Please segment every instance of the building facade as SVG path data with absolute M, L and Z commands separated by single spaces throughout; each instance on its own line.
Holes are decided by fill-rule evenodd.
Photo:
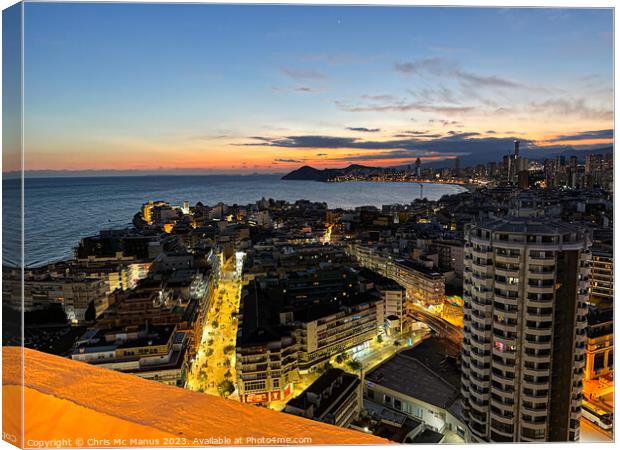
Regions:
M 86 332 L 77 342 L 71 358 L 75 360 L 97 365 L 105 368 L 135 375 L 151 380 L 180 387 L 184 386 L 187 369 L 186 351 L 187 345 L 187 333 L 177 331 L 176 326 L 149 326 L 143 327 L 131 327 L 111 329 L 93 329 Z
M 292 316 L 294 321 L 290 323 L 295 329 L 294 334 L 299 345 L 299 370 L 311 370 L 321 363 L 340 353 L 350 350 L 354 352 L 362 348 L 379 335 L 384 327 L 384 305 L 382 299 L 369 297 L 366 301 L 354 304 L 339 306 L 336 310 L 329 308 L 312 308 L 296 311 Z M 289 323 L 287 318 L 285 324 Z
M 614 285 L 613 278 L 614 273 L 613 260 L 613 249 L 593 248 L 591 254 L 591 261 L 590 302 L 596 305 L 605 305 L 609 306 L 613 304 Z
M 245 403 L 254 403 L 267 404 L 273 401 L 282 401 L 290 398 L 293 391 L 293 382 L 297 380 L 298 366 L 298 347 L 294 339 L 290 336 L 269 336 L 265 335 L 249 338 L 241 343 L 237 343 L 235 365 L 237 376 L 237 386 L 240 402 Z
M 595 307 L 590 307 L 588 315 L 588 319 L 586 357 L 586 363 L 584 375 L 584 380 L 586 381 L 610 375 L 613 375 L 613 349 L 614 345 L 613 322 L 613 308 L 600 309 Z
M 409 260 L 390 257 L 372 248 L 356 244 L 350 244 L 347 250 L 351 255 L 355 257 L 360 265 L 395 281 L 406 289 L 408 300 L 429 305 L 441 305 L 445 298 L 445 276 L 441 273 Z
M 347 373 L 340 369 L 331 368 L 324 373 L 303 392 L 297 397 L 289 401 L 285 407 L 284 412 L 342 427 L 348 427 L 358 416 L 362 409 L 362 385 L 360 379 L 355 375 Z
M 468 227 L 466 231 L 464 282 L 464 338 L 462 352 L 462 393 L 465 398 L 465 416 L 474 440 L 501 442 L 534 441 L 578 441 L 582 384 L 585 356 L 589 276 L 590 238 L 568 224 L 546 218 L 524 217 L 517 211 L 514 216 Z

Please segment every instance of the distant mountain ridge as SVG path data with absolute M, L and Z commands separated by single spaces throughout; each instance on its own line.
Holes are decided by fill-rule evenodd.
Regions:
M 327 181 L 339 176 L 352 175 L 364 175 L 379 174 L 383 172 L 386 168 L 364 166 L 356 164 L 352 164 L 344 168 L 328 168 L 320 170 L 306 165 L 287 174 L 282 177 L 283 180 Z

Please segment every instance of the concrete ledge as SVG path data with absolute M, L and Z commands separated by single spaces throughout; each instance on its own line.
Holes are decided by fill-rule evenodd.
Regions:
M 134 446 L 292 445 L 356 445 L 387 444 L 391 442 L 374 436 L 204 394 L 185 390 L 79 362 L 27 349 L 24 350 L 24 388 L 21 387 L 21 347 L 3 347 L 3 427 L 18 438 L 14 444 L 21 446 L 21 435 L 14 427 L 18 425 L 19 408 L 22 391 L 24 398 L 24 447 L 111 447 Z

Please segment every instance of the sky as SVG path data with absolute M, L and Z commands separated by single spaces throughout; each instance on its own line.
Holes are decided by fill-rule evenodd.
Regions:
M 609 145 L 613 138 L 613 21 L 611 9 L 527 9 L 411 7 L 363 7 L 25 3 L 24 140 L 27 170 L 198 170 L 212 173 L 285 172 L 301 166 L 340 167 L 353 163 L 381 166 L 405 165 L 420 157 L 423 163 L 454 158 L 498 160 L 512 148 L 512 139 L 521 139 L 523 148 L 543 154 L 545 150 Z

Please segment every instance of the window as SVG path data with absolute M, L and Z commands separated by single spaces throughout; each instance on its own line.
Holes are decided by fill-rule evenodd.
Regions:
M 266 386 L 266 382 L 263 380 L 259 380 L 261 381 L 249 381 L 244 383 L 245 390 L 248 391 L 265 390 Z
M 374 394 L 375 394 L 373 390 L 369 389 L 367 389 L 367 398 L 371 400 L 374 400 L 375 396 Z
M 511 424 L 506 424 L 502 422 L 492 419 L 491 424 L 491 426 L 497 430 L 498 430 L 505 433 L 513 433 L 514 431 L 514 426 Z
M 594 360 L 593 369 L 596 371 L 601 370 L 605 365 L 605 354 L 603 353 L 599 353 L 594 356 Z
M 545 437 L 545 430 L 544 428 L 540 429 L 531 429 L 523 426 L 522 431 L 522 436 L 529 439 L 544 439 Z
M 421 419 L 422 417 L 423 419 L 423 409 L 419 407 L 415 406 L 413 408 L 414 412 L 414 416 Z
M 402 405 L 400 400 L 398 399 L 394 399 L 394 408 L 398 410 L 400 410 L 402 409 Z
M 386 395 L 384 395 L 384 403 L 390 405 L 391 405 L 392 401 L 392 398 L 390 396 Z

